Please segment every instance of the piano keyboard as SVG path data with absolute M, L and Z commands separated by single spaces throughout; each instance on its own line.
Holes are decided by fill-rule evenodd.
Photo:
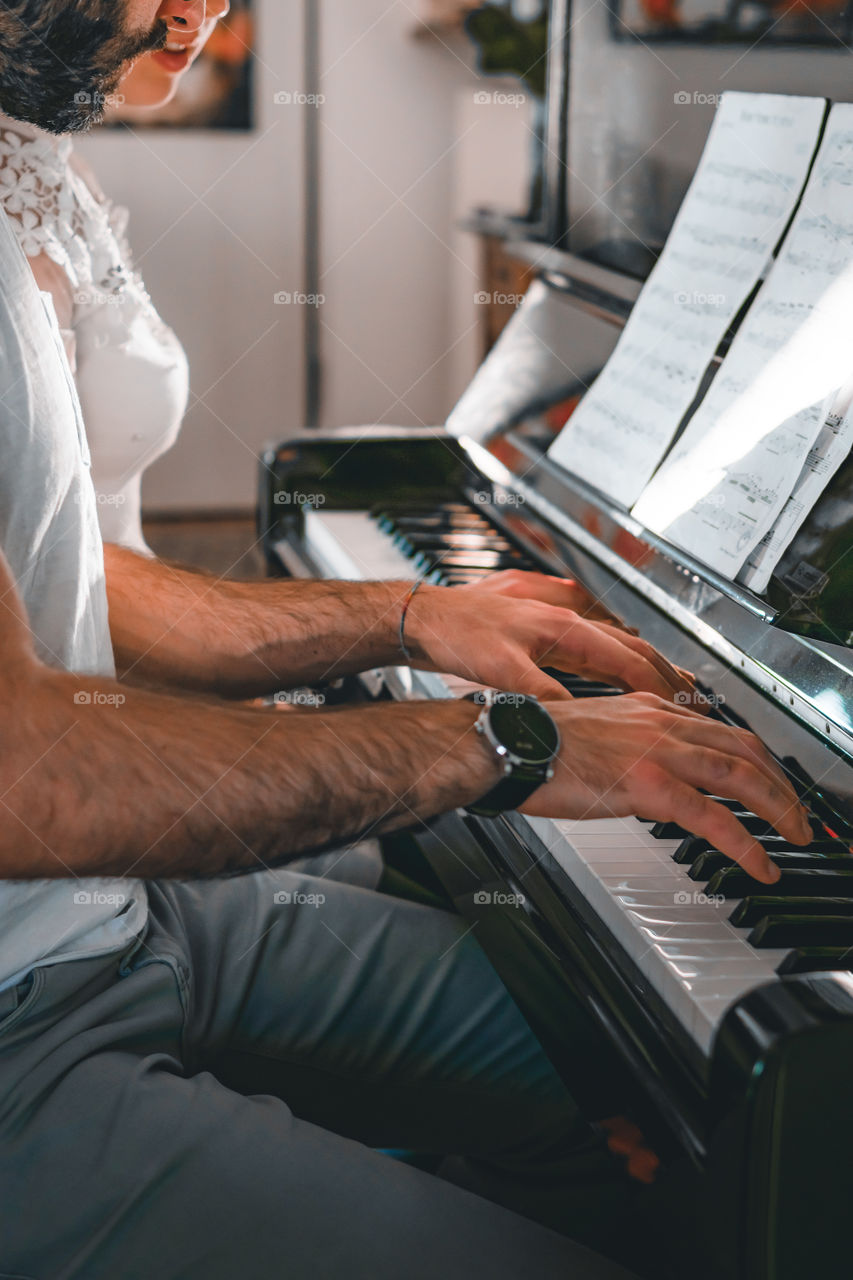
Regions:
M 810 801 L 801 785 L 799 791 L 813 812 L 814 843 L 806 849 L 790 848 L 755 815 L 728 801 L 759 838 L 782 869 L 782 879 L 772 887 L 760 885 L 707 845 L 670 826 L 633 819 L 576 821 L 529 818 L 525 820 L 571 882 L 705 1055 L 723 1015 L 731 1004 L 761 984 L 776 981 L 780 974 L 853 967 L 853 834 L 835 814 Z M 451 503 L 399 510 L 390 505 L 371 514 L 359 512 L 306 512 L 303 543 L 323 576 L 362 580 L 425 577 L 430 581 L 454 586 L 506 567 L 540 568 L 474 507 Z M 416 671 L 411 681 L 411 696 L 454 696 L 462 683 L 451 677 L 421 679 Z M 559 677 L 575 696 L 611 696 L 619 691 L 572 677 Z

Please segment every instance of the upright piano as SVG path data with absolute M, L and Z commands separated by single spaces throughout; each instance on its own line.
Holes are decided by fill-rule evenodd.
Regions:
M 845 1280 L 853 1273 L 845 1177 L 853 1149 L 853 655 L 846 647 L 787 630 L 784 610 L 711 572 L 639 525 L 628 513 L 550 461 L 538 406 L 564 395 L 571 358 L 568 311 L 579 299 L 603 314 L 607 279 L 581 261 L 570 279 L 545 270 L 443 429 L 366 428 L 290 440 L 263 456 L 261 471 L 261 530 L 271 573 L 367 580 L 426 576 L 452 587 L 508 566 L 574 576 L 672 661 L 693 671 L 716 716 L 755 731 L 789 774 L 811 814 L 815 839 L 809 849 L 792 849 L 753 813 L 742 816 L 783 870 L 772 890 L 757 883 L 711 848 L 673 826 L 636 819 L 581 821 L 448 814 L 416 833 L 418 844 L 454 908 L 467 919 L 567 1084 L 592 1120 L 623 1113 L 638 1123 L 683 1191 L 683 1208 L 650 1275 L 725 1280 Z M 454 680 L 398 667 L 364 674 L 361 697 L 446 698 L 459 692 Z M 619 692 L 591 681 L 564 679 L 575 697 L 610 697 Z M 610 297 L 610 312 L 627 311 L 631 299 Z

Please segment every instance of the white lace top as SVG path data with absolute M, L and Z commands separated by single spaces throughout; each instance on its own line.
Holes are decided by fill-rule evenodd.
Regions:
M 188 401 L 188 369 L 185 354 L 173 331 L 162 322 L 134 265 L 126 239 L 127 211 L 104 199 L 85 167 L 73 154 L 71 139 L 55 137 L 0 115 L 0 200 L 26 256 L 34 258 L 44 253 L 63 270 L 70 284 L 73 298 L 72 332 L 65 332 L 85 421 L 103 539 L 145 551 L 140 518 L 140 489 L 143 470 L 175 442 Z

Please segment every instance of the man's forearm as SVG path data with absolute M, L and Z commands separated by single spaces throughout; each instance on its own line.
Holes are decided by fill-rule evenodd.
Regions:
M 283 688 L 326 681 L 375 666 L 400 662 L 399 635 L 400 613 L 410 585 L 402 582 L 362 583 L 291 580 L 245 583 L 221 580 L 141 557 L 121 547 L 105 547 L 106 576 L 112 638 L 119 671 L 134 680 L 213 692 L 236 698 L 247 698 Z
M 498 780 L 497 763 L 473 729 L 478 708 L 467 702 L 408 704 L 325 712 L 272 712 L 152 694 L 93 679 L 45 673 L 21 703 L 18 722 L 24 724 L 15 749 L 2 756 L 3 821 L 0 825 L 0 878 L 60 878 L 72 875 L 178 877 L 256 869 L 372 832 L 393 830 L 478 798 Z

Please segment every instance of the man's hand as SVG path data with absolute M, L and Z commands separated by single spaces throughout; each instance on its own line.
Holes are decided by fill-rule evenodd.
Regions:
M 791 785 L 757 738 L 747 731 L 732 728 L 644 693 L 615 698 L 553 703 L 548 708 L 558 723 L 563 741 L 553 780 L 539 788 L 524 807 L 524 812 L 541 816 L 590 819 L 641 814 L 660 821 L 672 821 L 706 840 L 763 883 L 774 883 L 780 874 L 761 845 L 726 808 L 701 794 L 701 790 L 737 799 L 798 846 L 812 838 L 808 819 Z
M 475 584 L 478 590 L 483 590 L 514 599 L 531 599 L 571 610 L 589 620 L 606 623 L 633 634 L 638 634 L 636 629 L 629 627 L 601 601 L 576 580 L 557 577 L 536 572 L 509 570 L 495 573 L 481 583 Z M 468 587 L 459 590 L 472 590 Z
M 508 571 L 467 586 L 451 588 L 422 587 L 411 601 L 406 620 L 407 647 L 417 656 L 415 665 L 428 670 L 451 673 L 480 684 L 536 696 L 543 700 L 569 698 L 562 686 L 540 669 L 546 666 L 604 682 L 624 690 L 648 692 L 669 700 L 693 693 L 692 677 L 667 662 L 651 645 L 622 628 L 616 620 L 604 622 L 581 616 L 574 605 L 589 610 L 592 600 L 578 584 L 531 573 Z

